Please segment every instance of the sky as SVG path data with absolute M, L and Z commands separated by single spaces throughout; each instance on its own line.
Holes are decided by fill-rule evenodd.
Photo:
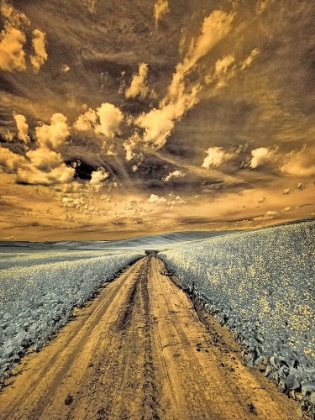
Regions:
M 246 229 L 315 216 L 315 4 L 313 0 L 132 0 L 0 0 L 0 240 L 31 240 L 108 239 L 169 231 L 235 229 Z

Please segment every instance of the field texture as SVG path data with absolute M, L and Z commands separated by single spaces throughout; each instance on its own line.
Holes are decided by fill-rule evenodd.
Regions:
M 91 298 L 102 284 L 113 279 L 117 272 L 135 260 L 144 255 L 144 253 L 128 251 L 64 251 L 29 252 L 21 247 L 20 253 L 15 251 L 11 253 L 8 249 L 0 255 L 0 379 L 10 374 L 10 369 L 15 362 L 19 361 L 21 356 L 28 350 L 33 350 L 37 351 L 47 343 L 59 328 L 65 324 L 71 316 L 75 306 L 80 307 L 86 301 Z
M 166 263 L 170 271 L 176 273 L 186 288 L 192 291 L 201 298 L 209 312 L 215 314 L 222 324 L 227 324 L 229 328 L 235 332 L 238 339 L 246 349 L 246 361 L 249 366 L 268 362 L 266 369 L 266 376 L 277 380 L 283 389 L 292 390 L 301 389 L 304 395 L 310 394 L 315 404 L 315 226 L 315 222 L 305 222 L 296 224 L 267 228 L 256 231 L 231 234 L 174 248 L 159 255 Z

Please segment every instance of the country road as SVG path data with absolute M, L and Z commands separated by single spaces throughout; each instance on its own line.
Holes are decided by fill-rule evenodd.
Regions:
M 205 315 L 202 323 L 192 303 L 183 291 L 166 276 L 164 264 L 154 256 L 148 256 L 138 261 L 112 282 L 104 285 L 97 297 L 81 310 L 76 310 L 74 319 L 64 327 L 53 341 L 39 353 L 26 356 L 18 367 L 17 372 L 0 394 L 0 419 L 52 420 L 57 419 L 133 419 L 137 420 L 168 419 L 207 419 L 220 420 L 241 419 L 292 420 L 298 418 L 295 403 L 284 396 L 256 369 L 250 370 L 243 364 L 238 346 L 225 328 L 219 326 L 212 317 Z

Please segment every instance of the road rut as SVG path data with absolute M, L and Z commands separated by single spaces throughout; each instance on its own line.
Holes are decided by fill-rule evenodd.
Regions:
M 160 419 L 216 419 L 266 419 L 289 420 L 297 419 L 295 403 L 284 396 L 257 371 L 248 369 L 243 364 L 238 347 L 226 329 L 219 326 L 213 318 L 204 314 L 204 324 L 200 321 L 192 303 L 183 291 L 175 285 L 165 273 L 164 263 L 152 255 L 138 261 L 112 282 L 104 286 L 98 296 L 83 309 L 76 311 L 75 317 L 57 336 L 52 342 L 39 353 L 26 356 L 16 370 L 16 374 L 0 395 L 0 419 L 97 419 L 141 419 L 145 420 Z

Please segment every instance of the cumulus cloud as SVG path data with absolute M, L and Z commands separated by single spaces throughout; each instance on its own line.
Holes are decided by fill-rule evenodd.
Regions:
M 103 181 L 107 179 L 109 177 L 109 173 L 107 173 L 103 167 L 101 167 L 97 169 L 97 171 L 92 172 L 91 176 L 90 185 L 95 189 L 98 191 L 103 185 Z
M 26 119 L 24 115 L 14 113 L 13 116 L 16 122 L 18 133 L 18 138 L 24 142 L 26 143 L 29 141 L 29 137 L 28 132 L 29 127 L 26 121 Z
M 315 174 L 314 156 L 314 152 L 311 150 L 306 153 L 306 146 L 303 146 L 302 150 L 298 151 L 292 151 L 285 157 L 285 161 L 281 169 L 282 172 L 297 176 L 305 177 L 314 176 Z
M 185 88 L 184 84 L 181 84 L 180 89 L 178 89 L 177 96 L 169 97 L 165 97 L 161 103 L 159 109 L 155 108 L 150 111 L 139 116 L 135 121 L 137 125 L 145 130 L 142 141 L 148 144 L 155 149 L 159 149 L 164 146 L 175 125 L 176 121 L 180 120 L 187 110 L 197 103 L 197 94 L 199 90 L 199 85 L 192 86 L 190 90 Z
M 291 191 L 290 188 L 286 188 L 288 189 L 284 189 L 283 194 L 285 195 L 289 195 Z
M 139 134 L 135 131 L 130 138 L 123 143 L 123 146 L 126 152 L 126 159 L 127 161 L 131 161 L 136 155 L 135 150 L 137 143 L 141 140 Z
M 10 4 L 5 0 L 1 0 L 0 10 L 1 14 L 5 20 L 5 22 L 15 27 L 24 26 L 28 26 L 30 25 L 30 21 L 25 14 L 21 12 L 16 9 Z
M 73 127 L 77 130 L 80 131 L 88 131 L 94 129 L 98 118 L 97 114 L 94 110 L 90 109 L 89 110 L 84 113 L 84 114 L 79 116 L 77 120 L 75 122 Z
M 74 169 L 67 166 L 63 162 L 63 164 L 55 168 L 48 172 L 44 172 L 35 168 L 36 167 L 29 166 L 19 169 L 17 175 L 16 181 L 19 183 L 25 183 L 35 185 L 51 185 L 62 184 L 67 183 L 72 181 L 74 174 Z
M 17 182 L 21 182 L 36 185 L 36 184 L 45 185 L 65 184 L 71 182 L 75 173 L 75 169 L 71 167 L 66 166 L 60 154 L 55 152 L 44 146 L 37 149 L 29 151 L 26 155 L 30 161 L 17 170 Z
M 0 147 L 0 167 L 4 172 L 11 173 L 16 173 L 16 172 L 22 164 L 23 165 L 25 161 L 24 157 L 23 157 L 12 152 L 10 150 L 6 148 Z
M 262 147 L 263 148 L 258 148 L 251 151 L 252 157 L 252 158 L 250 162 L 250 166 L 253 170 L 254 169 L 269 161 L 273 153 L 270 149 Z
M 138 96 L 138 95 L 143 98 L 147 95 L 148 89 L 148 87 L 146 83 L 146 79 L 148 74 L 148 65 L 145 63 L 140 63 L 139 65 L 139 69 L 138 73 L 134 75 L 130 86 L 126 91 L 125 94 L 127 98 L 130 98 Z
M 182 64 L 184 73 L 188 71 L 196 64 L 198 60 L 204 56 L 219 42 L 229 33 L 232 27 L 232 23 L 235 15 L 234 13 L 228 14 L 226 12 L 219 10 L 214 10 L 209 16 L 205 18 L 202 25 L 201 34 L 195 43 L 192 43 L 187 55 L 185 59 Z
M 113 138 L 119 131 L 120 124 L 124 118 L 122 112 L 116 107 L 112 104 L 108 103 L 103 103 L 100 107 L 95 110 L 90 109 L 82 115 L 80 115 L 74 124 L 74 128 L 79 131 L 86 131 L 93 130 L 97 134 L 101 134 L 107 137 Z
M 5 28 L 1 31 L 0 38 L 0 69 L 6 71 L 12 72 L 13 70 L 22 71 L 26 71 L 25 53 L 23 47 L 26 42 L 26 38 L 25 34 L 21 31 L 9 25 L 5 25 Z
M 33 38 L 32 43 L 34 51 L 35 54 L 30 56 L 31 63 L 35 71 L 38 72 L 41 67 L 46 61 L 48 57 L 46 50 L 46 46 L 45 33 L 44 33 L 37 29 L 36 28 L 33 32 Z
M 24 32 L 24 28 L 30 25 L 30 22 L 26 15 L 20 12 L 4 0 L 1 1 L 0 10 L 4 23 L 4 28 L 0 34 L 0 69 L 2 70 L 11 72 L 15 70 L 18 71 L 25 71 L 26 67 L 24 45 L 26 42 L 26 36 Z
M 67 122 L 67 118 L 63 114 L 59 113 L 55 113 L 51 118 L 51 124 L 49 125 L 43 124 L 42 126 L 36 127 L 35 131 L 37 139 L 39 143 L 42 147 L 47 147 L 50 149 L 55 150 L 59 148 L 63 144 L 70 133 L 69 128 Z
M 223 148 L 219 147 L 214 147 L 210 148 L 206 151 L 207 155 L 204 160 L 202 164 L 202 167 L 208 169 L 211 167 L 217 167 L 221 165 L 224 161 L 232 157 L 231 156 L 231 155 L 223 150 Z
M 103 134 L 107 137 L 113 137 L 119 130 L 119 126 L 123 119 L 123 115 L 121 111 L 113 105 L 109 103 L 104 103 L 97 109 L 97 113 L 100 121 L 100 124 L 96 126 L 96 132 Z
M 54 169 L 62 165 L 63 161 L 61 155 L 45 147 L 42 147 L 35 150 L 31 150 L 25 154 L 30 160 L 33 166 L 37 169 L 44 172 L 49 172 Z
M 184 177 L 185 176 L 183 172 L 179 170 L 174 170 L 176 171 L 171 172 L 166 176 L 162 179 L 166 182 L 168 182 L 173 179 L 176 178 Z
M 166 14 L 170 11 L 169 8 L 168 0 L 157 0 L 154 6 L 154 16 L 156 24 L 157 25 L 159 20 Z
M 158 149 L 164 146 L 174 127 L 176 121 L 180 120 L 186 112 L 194 106 L 198 101 L 197 95 L 201 88 L 200 83 L 191 83 L 186 87 L 185 77 L 194 67 L 200 58 L 204 56 L 221 40 L 228 34 L 231 29 L 231 25 L 234 18 L 234 14 L 228 14 L 222 11 L 214 10 L 208 17 L 204 19 L 201 30 L 201 35 L 191 45 L 183 61 L 176 66 L 176 70 L 174 74 L 166 95 L 160 104 L 159 108 L 155 108 L 148 112 L 141 115 L 135 120 L 135 124 L 144 129 L 143 142 L 148 144 L 153 148 Z
M 148 202 L 156 204 L 162 204 L 166 202 L 166 199 L 163 197 L 159 197 L 158 195 L 152 194 L 151 194 L 148 200 Z

